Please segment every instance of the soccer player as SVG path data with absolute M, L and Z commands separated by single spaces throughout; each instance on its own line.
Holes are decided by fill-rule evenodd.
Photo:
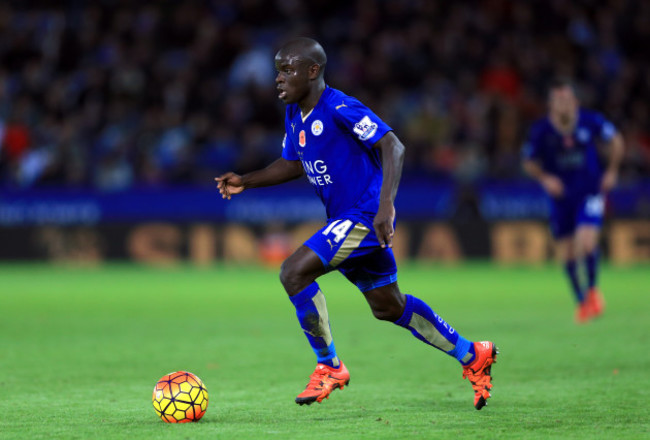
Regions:
M 567 79 L 558 79 L 551 83 L 548 95 L 548 115 L 531 126 L 526 144 L 522 150 L 524 170 L 540 183 L 550 197 L 550 228 L 556 243 L 556 252 L 564 267 L 577 302 L 577 308 L 575 318 L 578 323 L 583 323 L 602 314 L 604 309 L 604 299 L 597 286 L 599 253 L 598 246 L 604 211 L 604 195 L 613 188 L 617 181 L 618 170 L 623 154 L 623 139 L 612 124 L 599 113 L 580 108 L 573 85 Z M 598 145 L 605 147 L 608 154 L 608 159 L 605 169 L 600 162 Z M 586 285 L 580 281 L 578 262 L 586 265 Z
M 408 330 L 417 338 L 457 359 L 463 365 L 463 376 L 470 380 L 475 393 L 474 408 L 481 410 L 490 396 L 491 382 L 491 365 L 495 362 L 497 350 L 492 342 L 472 342 L 461 336 L 423 301 L 414 296 L 401 293 L 397 283 L 397 268 L 391 248 L 395 221 L 394 203 L 402 168 L 404 147 L 389 127 L 358 100 L 326 85 L 324 78 L 326 55 L 320 44 L 313 39 L 299 38 L 288 42 L 275 54 L 276 82 L 279 98 L 287 104 L 282 156 L 265 168 L 242 176 L 229 172 L 215 179 L 222 197 L 227 199 L 247 189 L 279 184 L 305 175 L 326 207 L 327 223 L 290 256 L 281 267 L 280 279 L 296 310 L 298 320 L 317 358 L 317 365 L 305 390 L 295 398 L 297 404 L 319 403 L 335 389 L 341 389 L 350 382 L 350 374 L 335 349 L 324 295 L 316 281 L 319 276 L 337 269 L 362 292 L 376 318 L 392 322 Z

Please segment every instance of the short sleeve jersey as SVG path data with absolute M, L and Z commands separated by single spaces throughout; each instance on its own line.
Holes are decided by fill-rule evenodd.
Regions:
M 382 181 L 382 172 L 380 150 L 373 148 L 374 144 L 392 129 L 381 120 L 369 109 L 358 100 L 330 87 L 326 87 L 317 104 L 309 114 L 303 116 L 297 104 L 289 104 L 286 109 L 285 127 L 286 133 L 283 143 L 282 157 L 287 160 L 301 160 L 308 179 L 325 206 L 328 218 L 347 216 L 372 219 L 377 212 Z
M 580 108 L 576 125 L 573 132 L 566 136 L 557 131 L 548 117 L 541 119 L 532 125 L 527 140 L 522 149 L 523 158 L 536 160 L 546 172 L 556 175 L 561 179 L 565 187 L 565 197 L 569 199 L 581 197 L 585 195 L 598 193 L 603 172 L 603 168 L 598 156 L 597 141 L 606 142 L 611 141 L 616 132 L 614 125 L 599 113 Z

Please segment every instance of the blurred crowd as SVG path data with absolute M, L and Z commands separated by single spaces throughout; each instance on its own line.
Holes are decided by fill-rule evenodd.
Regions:
M 580 1 L 546 0 L 473 0 L 448 2 L 441 0 L 196 0 L 145 2 L 134 0 L 8 1 L 0 3 L 0 187 L 25 188 L 52 186 L 91 188 L 112 191 L 137 187 L 187 184 L 212 185 L 214 176 L 228 170 L 244 172 L 263 166 L 280 155 L 285 110 L 275 93 L 273 55 L 282 42 L 293 36 L 309 36 L 321 41 L 329 57 L 325 75 L 328 84 L 360 99 L 391 125 L 407 147 L 405 173 L 450 177 L 468 185 L 489 177 L 520 178 L 519 151 L 531 121 L 544 115 L 546 84 L 557 74 L 574 78 L 583 104 L 603 112 L 622 131 L 627 147 L 622 177 L 632 181 L 650 172 L 650 2 L 639 0 Z

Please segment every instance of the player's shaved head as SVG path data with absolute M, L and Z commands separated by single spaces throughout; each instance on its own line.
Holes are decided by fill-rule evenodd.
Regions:
M 274 64 L 278 73 L 276 77 L 276 87 L 279 92 L 278 98 L 288 104 L 298 103 L 302 110 L 309 111 L 316 105 L 320 96 L 326 87 L 324 79 L 324 70 L 327 59 L 325 52 L 318 42 L 309 38 L 302 37 L 292 39 L 283 44 L 275 56 Z
M 276 56 L 276 58 L 294 59 L 296 61 L 303 62 L 307 62 L 311 64 L 318 64 L 320 67 L 320 75 L 322 76 L 327 61 L 327 57 L 323 48 L 317 41 L 306 37 L 299 37 L 290 40 L 282 45 Z

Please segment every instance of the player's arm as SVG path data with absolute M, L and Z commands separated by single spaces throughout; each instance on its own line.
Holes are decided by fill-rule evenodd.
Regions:
M 553 197 L 561 197 L 564 193 L 564 186 L 561 180 L 555 175 L 545 172 L 541 165 L 535 159 L 523 159 L 523 169 L 528 175 L 539 182 L 546 191 L 549 194 Z
M 219 191 L 224 199 L 231 199 L 231 196 L 240 193 L 246 189 L 276 185 L 301 177 L 304 172 L 302 164 L 299 160 L 288 160 L 281 157 L 263 169 L 257 170 L 240 176 L 232 172 L 229 172 L 215 178 Z
M 616 185 L 618 178 L 618 172 L 624 153 L 624 141 L 622 136 L 618 131 L 612 138 L 607 145 L 609 153 L 608 164 L 601 183 L 601 190 L 604 192 L 608 192 Z
M 394 234 L 393 225 L 395 217 L 394 201 L 396 196 L 403 165 L 405 147 L 400 141 L 394 133 L 390 130 L 373 146 L 381 151 L 381 155 L 383 172 L 383 180 L 380 195 L 380 204 L 376 215 L 373 224 L 377 236 L 382 247 L 392 247 L 392 238 Z
M 542 133 L 538 124 L 534 124 L 531 128 L 528 134 L 528 138 L 524 144 L 521 153 L 523 170 L 531 177 L 539 182 L 540 184 L 549 195 L 556 198 L 562 197 L 564 193 L 564 185 L 559 177 L 547 172 L 540 163 L 542 153 L 543 145 L 540 141 L 540 137 Z

